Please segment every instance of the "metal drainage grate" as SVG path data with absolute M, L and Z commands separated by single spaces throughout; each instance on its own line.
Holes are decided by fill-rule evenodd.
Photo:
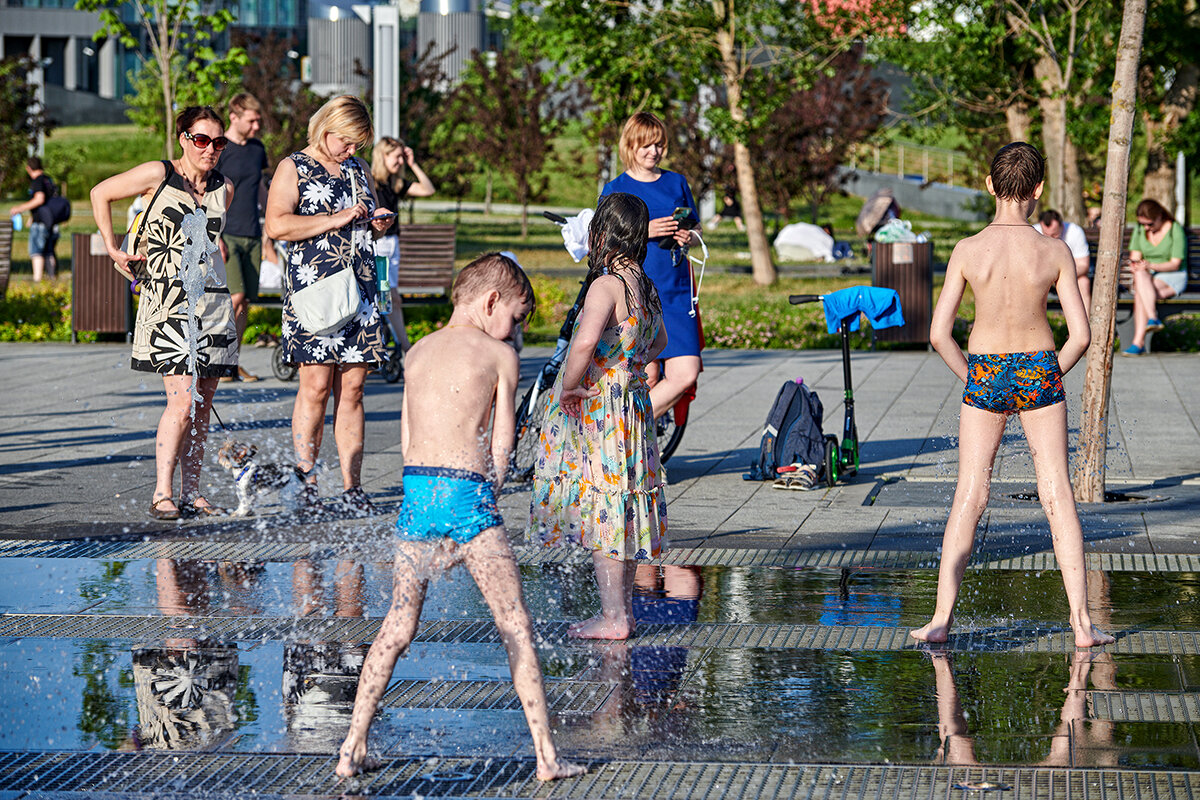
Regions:
M 1146 692 L 1107 692 L 1093 691 L 1088 694 L 1089 718 L 1118 722 L 1185 723 L 1200 723 L 1200 694 L 1192 693 Z
M 347 556 L 350 545 L 331 543 L 172 541 L 5 540 L 0 542 L 0 558 L 89 558 L 111 560 L 155 559 L 253 561 L 290 563 L 299 559 L 329 560 Z M 857 550 L 800 550 L 726 548 L 668 548 L 655 563 L 697 566 L 857 569 L 937 569 L 939 555 L 926 551 Z M 1114 572 L 1200 572 L 1200 555 L 1188 554 L 1087 553 L 1086 568 Z M 970 564 L 971 569 L 1035 571 L 1058 569 L 1052 553 L 1044 552 L 1001 558 L 985 552 L 976 552 Z M 586 553 L 579 548 L 549 548 L 517 544 L 513 549 L 520 564 L 591 563 Z M 368 548 L 369 558 L 388 560 L 391 550 L 382 542 L 375 553 Z M 353 554 L 362 557 L 362 548 L 356 545 Z
M 968 652 L 1071 653 L 1075 650 L 1070 631 L 1062 628 L 1002 627 L 954 633 L 946 645 L 920 645 L 910 638 L 908 627 L 714 623 L 697 623 L 681 625 L 649 624 L 641 626 L 633 643 L 643 646 L 787 649 L 865 652 L 924 649 Z M 375 639 L 381 620 L 356 618 L 289 618 L 173 616 L 0 614 L 0 637 L 25 638 L 90 638 L 150 641 L 179 637 L 228 642 L 293 641 L 363 642 Z M 1106 652 L 1135 655 L 1200 655 L 1200 631 L 1151 631 L 1122 634 L 1116 643 L 1102 648 Z M 500 643 L 499 635 L 491 619 L 430 620 L 420 625 L 414 642 L 476 644 Z M 573 644 L 567 637 L 567 621 L 541 624 L 539 633 L 548 641 Z
M 1200 773 L 1130 770 L 874 765 L 838 765 L 637 761 L 592 762 L 586 775 L 549 784 L 537 782 L 533 759 L 410 757 L 386 758 L 381 768 L 345 785 L 335 784 L 333 757 L 281 754 L 109 753 L 27 753 L 0 754 L 0 791 L 29 791 L 47 797 L 70 792 L 93 797 L 131 795 L 162 797 L 331 796 L 348 792 L 380 798 L 414 796 L 592 798 L 677 800 L 761 797 L 784 798 L 851 798 L 982 797 L 989 787 L 1006 800 L 1065 800 L 1086 797 L 1090 800 L 1130 800 L 1196 797 L 1200 788 Z
M 438 681 L 402 680 L 389 687 L 381 702 L 382 706 L 409 708 L 442 708 L 462 710 L 522 711 L 521 703 L 510 681 Z M 614 690 L 611 684 L 592 682 L 546 680 L 545 685 L 548 707 L 554 713 L 593 713 L 598 711 Z

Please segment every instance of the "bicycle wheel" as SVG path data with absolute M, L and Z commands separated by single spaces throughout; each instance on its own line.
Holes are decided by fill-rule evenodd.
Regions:
M 675 451 L 681 441 L 687 422 L 677 422 L 675 409 L 671 408 L 656 420 L 656 433 L 662 462 L 667 462 Z
M 540 389 L 542 379 L 540 378 L 526 394 L 518 407 L 516 415 L 516 435 L 509 468 L 509 478 L 516 482 L 524 482 L 531 479 L 536 462 L 540 441 L 540 434 L 546 413 L 546 393 Z
M 282 345 L 277 345 L 274 349 L 272 355 L 272 370 L 273 374 L 278 380 L 285 381 L 290 381 L 295 377 L 297 370 L 296 366 L 285 362 Z

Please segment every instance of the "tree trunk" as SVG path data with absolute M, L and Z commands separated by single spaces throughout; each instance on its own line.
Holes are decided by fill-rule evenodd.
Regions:
M 762 214 L 749 150 L 740 137 L 733 145 L 737 180 L 751 256 L 752 274 L 755 282 L 760 285 L 772 285 L 777 279 L 777 273 L 771 258 L 770 247 L 765 233 Z M 725 23 L 717 31 L 716 36 L 721 58 L 723 76 L 730 116 L 739 127 L 747 121 L 742 106 L 742 87 L 737 61 L 733 31 L 735 16 L 732 0 L 713 0 L 714 13 Z
M 172 51 L 169 45 L 170 21 L 163 9 L 159 9 L 157 16 L 157 42 L 150 42 L 160 70 L 160 79 L 164 102 L 165 139 L 164 144 L 164 158 L 169 160 L 174 158 L 174 142 L 177 137 L 174 134 L 173 103 L 173 94 L 171 82 L 171 59 Z
M 1080 454 L 1073 482 L 1076 499 L 1081 502 L 1103 502 L 1105 495 L 1108 403 L 1111 379 L 1116 293 L 1123 228 L 1126 212 L 1130 151 L 1136 100 L 1137 72 L 1146 15 L 1146 0 L 1125 0 L 1112 89 L 1111 117 L 1096 273 L 1093 287 L 1090 322 L 1091 341 L 1087 355 L 1078 450 Z
M 1043 152 L 1046 160 L 1046 174 L 1047 190 L 1043 202 L 1044 207 L 1061 210 L 1064 204 L 1066 177 L 1065 163 L 1067 103 L 1060 69 L 1054 59 L 1044 53 L 1034 64 L 1034 75 L 1043 87 L 1038 102 L 1042 117 Z
M 1016 100 L 1005 109 L 1006 125 L 1008 136 L 1010 142 L 1023 141 L 1028 142 L 1031 137 L 1032 117 L 1028 103 L 1023 100 Z
M 1160 108 L 1160 119 L 1153 119 L 1147 114 L 1142 115 L 1147 139 L 1147 164 L 1144 182 L 1143 196 L 1156 200 L 1174 214 L 1179 211 L 1175 207 L 1175 158 L 1164 146 L 1195 106 L 1200 69 L 1194 64 L 1185 64 L 1179 68 Z
M 1065 144 L 1063 156 L 1063 196 L 1059 210 L 1064 219 L 1082 226 L 1086 223 L 1086 212 L 1083 199 L 1083 181 L 1079 166 L 1079 158 L 1078 151 L 1072 139 L 1067 135 L 1065 139 Z
M 485 193 L 484 204 L 484 212 L 485 216 L 491 216 L 493 185 L 493 173 L 489 168 L 486 173 Z

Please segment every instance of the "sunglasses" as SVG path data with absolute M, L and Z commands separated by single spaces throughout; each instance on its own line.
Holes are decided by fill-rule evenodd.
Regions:
M 194 134 L 190 132 L 183 132 L 183 137 L 194 143 L 198 148 L 202 150 L 206 148 L 211 144 L 216 152 L 222 151 L 228 143 L 228 139 L 223 136 L 216 137 L 215 139 L 204 134 Z

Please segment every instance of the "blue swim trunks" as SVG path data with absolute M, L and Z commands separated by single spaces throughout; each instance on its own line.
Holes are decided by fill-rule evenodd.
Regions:
M 460 469 L 420 466 L 404 467 L 402 483 L 404 495 L 402 508 L 395 525 L 397 538 L 412 541 L 431 541 L 448 537 L 461 544 L 465 544 L 489 528 L 503 526 L 503 520 L 498 511 L 492 482 L 477 473 Z
M 968 355 L 968 378 L 963 397 L 963 404 L 984 410 L 1006 414 L 1048 406 L 1066 400 L 1057 355 L 1053 350 L 1027 353 Z

